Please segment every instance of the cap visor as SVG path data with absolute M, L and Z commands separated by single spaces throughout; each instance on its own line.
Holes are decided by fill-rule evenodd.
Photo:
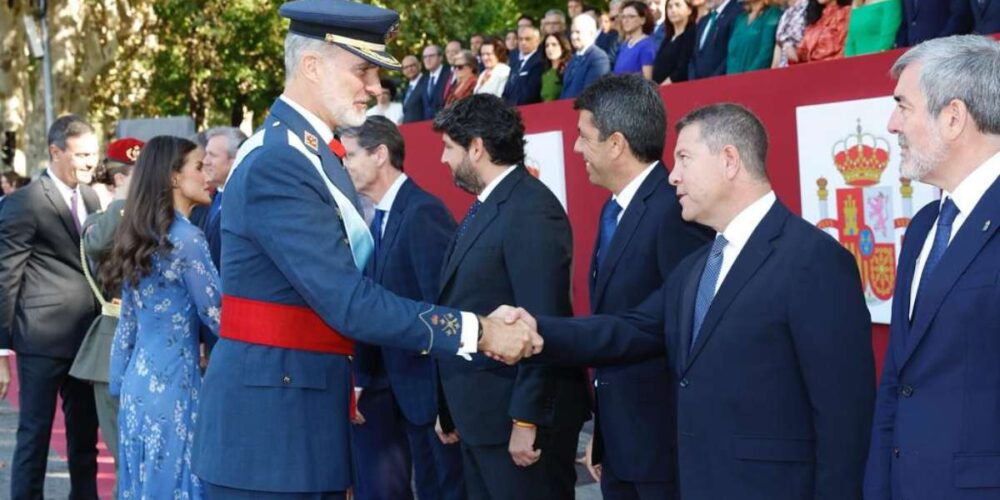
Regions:
M 376 65 L 386 69 L 395 70 L 401 69 L 401 65 L 399 61 L 387 51 L 374 51 L 360 48 L 344 44 L 334 43 L 339 47 L 343 48 L 356 55 Z

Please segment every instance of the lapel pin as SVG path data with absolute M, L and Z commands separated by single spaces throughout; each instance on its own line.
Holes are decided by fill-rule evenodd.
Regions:
M 984 224 L 982 231 L 985 232 L 988 230 L 991 224 L 991 220 L 987 220 Z

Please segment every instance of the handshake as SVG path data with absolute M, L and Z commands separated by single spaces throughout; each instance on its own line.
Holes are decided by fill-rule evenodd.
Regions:
M 486 318 L 479 318 L 482 333 L 479 338 L 477 351 L 495 360 L 511 365 L 542 351 L 544 341 L 537 331 L 537 322 L 528 312 L 521 308 L 504 305 L 496 309 Z

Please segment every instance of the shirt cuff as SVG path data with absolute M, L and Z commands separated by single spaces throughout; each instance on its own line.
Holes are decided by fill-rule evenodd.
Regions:
M 457 354 L 467 360 L 471 360 L 470 354 L 478 353 L 478 342 L 479 320 L 475 314 L 467 312 L 461 312 L 462 324 L 460 344 Z
M 0 349 L 0 356 L 8 356 L 12 354 L 12 351 L 9 349 Z

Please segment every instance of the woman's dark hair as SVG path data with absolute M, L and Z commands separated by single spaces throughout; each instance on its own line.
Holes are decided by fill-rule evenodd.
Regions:
M 818 0 L 809 0 L 805 13 L 806 26 L 810 26 L 816 23 L 821 17 L 826 6 L 820 4 Z M 838 6 L 844 7 L 851 4 L 853 0 L 834 0 Z
M 115 185 L 114 180 L 115 175 L 121 174 L 128 176 L 134 166 L 112 160 L 106 158 L 94 169 L 93 180 L 93 184 L 103 184 L 112 187 Z
M 561 34 L 549 34 L 544 37 L 541 48 L 544 53 L 547 42 L 549 38 L 555 38 L 561 47 L 562 49 L 562 55 L 555 63 L 554 67 L 556 68 L 558 74 L 562 75 L 569 61 L 573 54 L 570 43 L 566 37 Z M 548 63 L 552 64 L 551 59 Z M 547 55 L 546 58 L 548 60 Z
M 643 1 L 632 0 L 623 4 L 620 12 L 624 12 L 625 9 L 630 7 L 634 9 L 639 16 L 643 18 L 642 32 L 647 35 L 653 32 L 655 25 L 655 20 L 653 19 L 647 3 Z M 618 17 L 622 17 L 620 13 Z
M 695 27 L 697 20 L 697 15 L 698 9 L 692 4 L 692 0 L 684 0 L 685 4 L 689 7 L 691 13 L 685 25 L 685 30 Z M 675 35 L 675 31 L 673 25 L 666 16 L 666 12 L 664 12 L 665 44 Z
M 20 187 L 19 183 L 21 179 L 20 175 L 12 170 L 7 171 L 3 171 L 1 175 L 6 178 L 8 182 L 12 187 L 16 188 Z M 0 193 L 0 196 L 2 196 L 2 193 Z
M 481 51 L 482 46 L 489 45 L 493 47 L 495 56 L 500 63 L 508 63 L 508 52 L 504 38 L 491 36 L 484 40 L 483 44 L 480 48 Z
M 397 94 L 397 88 L 395 82 L 390 79 L 384 78 L 380 80 L 381 88 L 388 90 L 390 94 L 390 101 L 395 101 Z
M 137 162 L 124 207 L 124 214 L 115 233 L 115 242 L 108 262 L 102 266 L 102 280 L 108 289 L 117 289 L 124 284 L 137 285 L 139 280 L 151 272 L 153 256 L 158 253 L 163 254 L 173 248 L 169 240 L 169 230 L 175 218 L 173 202 L 172 174 L 181 170 L 189 153 L 198 148 L 195 143 L 183 138 L 171 136 L 157 136 L 146 143 Z

